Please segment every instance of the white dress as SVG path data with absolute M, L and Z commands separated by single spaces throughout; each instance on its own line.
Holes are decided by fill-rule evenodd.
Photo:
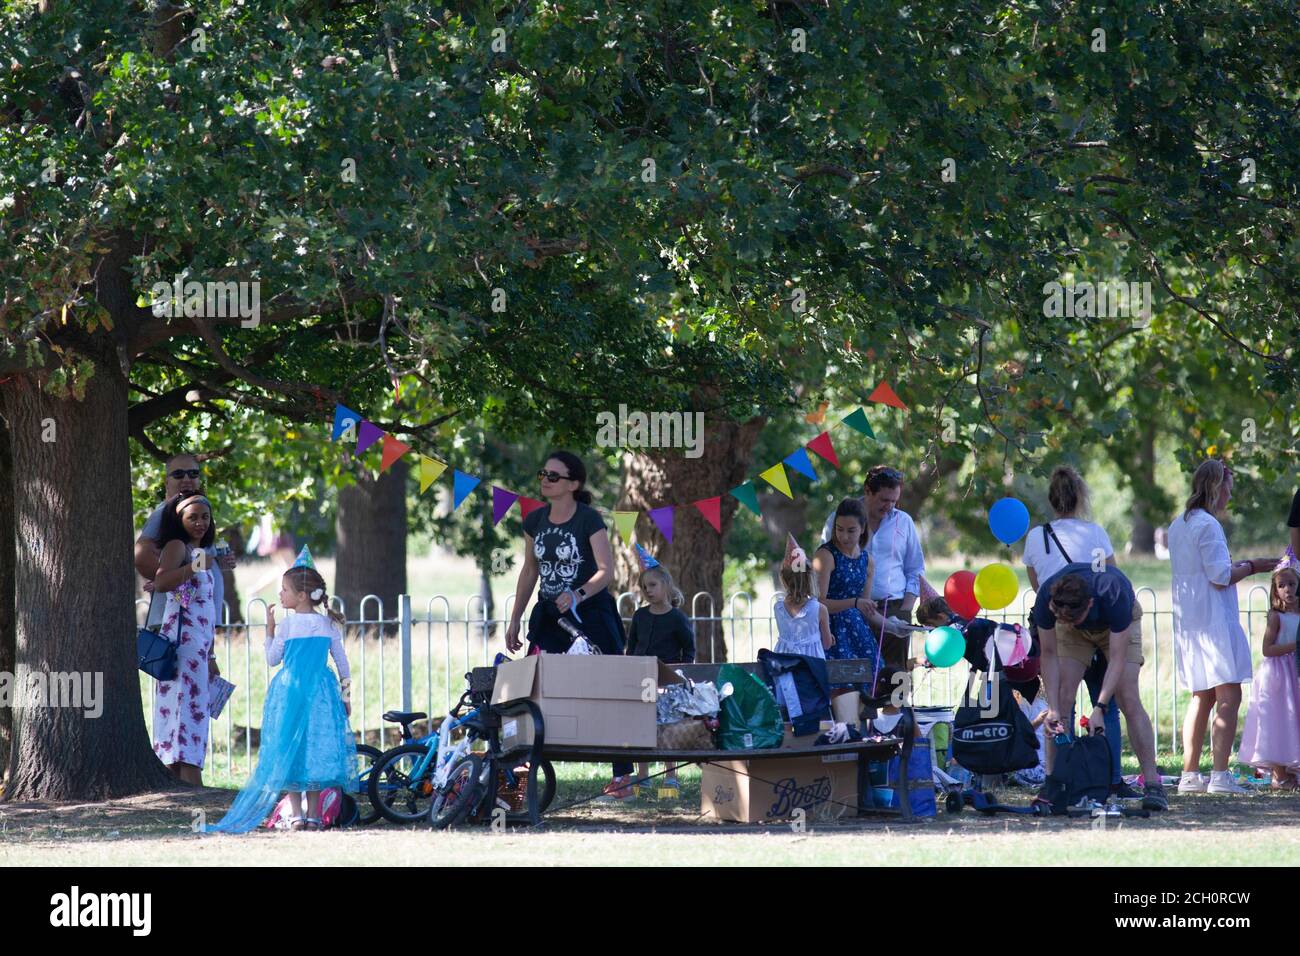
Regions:
M 779 653 L 788 653 L 820 658 L 825 658 L 825 651 L 822 644 L 819 616 L 821 604 L 816 598 L 810 598 L 797 614 L 792 615 L 786 607 L 784 599 L 776 601 L 775 615 L 779 638 L 775 651 Z
M 1231 561 L 1224 532 L 1218 520 L 1204 510 L 1196 509 L 1174 519 L 1169 526 L 1168 541 L 1172 574 L 1173 624 L 1180 682 L 1190 691 L 1205 691 L 1221 685 L 1246 682 L 1252 678 L 1251 654 L 1248 637 L 1241 625 L 1236 587 L 1230 583 Z
M 181 762 L 203 768 L 206 756 L 209 722 L 209 657 L 213 649 L 215 620 L 213 571 L 197 571 L 179 587 L 167 593 L 161 635 L 177 643 L 178 675 L 174 681 L 158 682 L 153 711 L 154 752 L 165 765 Z M 180 625 L 183 610 L 184 627 Z

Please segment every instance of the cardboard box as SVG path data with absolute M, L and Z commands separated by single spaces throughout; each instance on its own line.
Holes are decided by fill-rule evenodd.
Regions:
M 656 712 L 658 660 L 653 657 L 541 654 L 501 664 L 497 669 L 492 698 L 494 704 L 527 699 L 537 704 L 544 718 L 546 743 L 600 747 L 654 748 L 656 741 Z M 529 746 L 533 738 L 532 719 L 526 712 L 503 719 L 502 746 L 508 748 Z
M 784 723 L 784 734 L 780 749 L 810 749 L 814 747 L 817 737 L 822 733 L 828 732 L 834 726 L 832 721 L 821 721 L 817 732 L 801 736 L 794 736 L 793 725 L 789 723 Z
M 704 818 L 748 823 L 791 817 L 796 809 L 802 809 L 808 822 L 855 815 L 858 805 L 858 767 L 856 754 L 845 753 L 756 760 L 739 760 L 703 765 L 701 779 L 701 810 Z

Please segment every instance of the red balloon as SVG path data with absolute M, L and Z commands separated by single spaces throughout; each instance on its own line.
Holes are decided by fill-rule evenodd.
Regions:
M 954 572 L 945 582 L 944 597 L 953 612 L 966 619 L 974 618 L 979 614 L 980 606 L 974 594 L 975 573 L 967 570 Z

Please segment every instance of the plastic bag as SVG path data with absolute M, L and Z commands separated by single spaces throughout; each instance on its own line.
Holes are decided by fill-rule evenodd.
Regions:
M 657 723 L 664 724 L 676 722 L 689 717 L 712 717 L 718 713 L 720 702 L 716 686 L 710 681 L 688 684 L 671 684 L 664 687 L 657 700 Z
M 725 664 L 719 669 L 716 684 L 725 694 L 725 684 L 732 684 L 732 694 L 724 696 L 719 713 L 719 748 L 725 750 L 763 749 L 780 746 L 783 738 L 783 726 L 778 706 L 772 693 L 760 679 L 733 664 Z

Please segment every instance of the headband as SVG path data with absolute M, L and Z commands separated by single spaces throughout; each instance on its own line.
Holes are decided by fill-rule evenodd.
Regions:
M 194 503 L 201 502 L 207 504 L 211 512 L 212 509 L 211 502 L 203 494 L 197 494 L 186 498 L 177 504 L 176 510 L 178 515 L 185 508 Z

